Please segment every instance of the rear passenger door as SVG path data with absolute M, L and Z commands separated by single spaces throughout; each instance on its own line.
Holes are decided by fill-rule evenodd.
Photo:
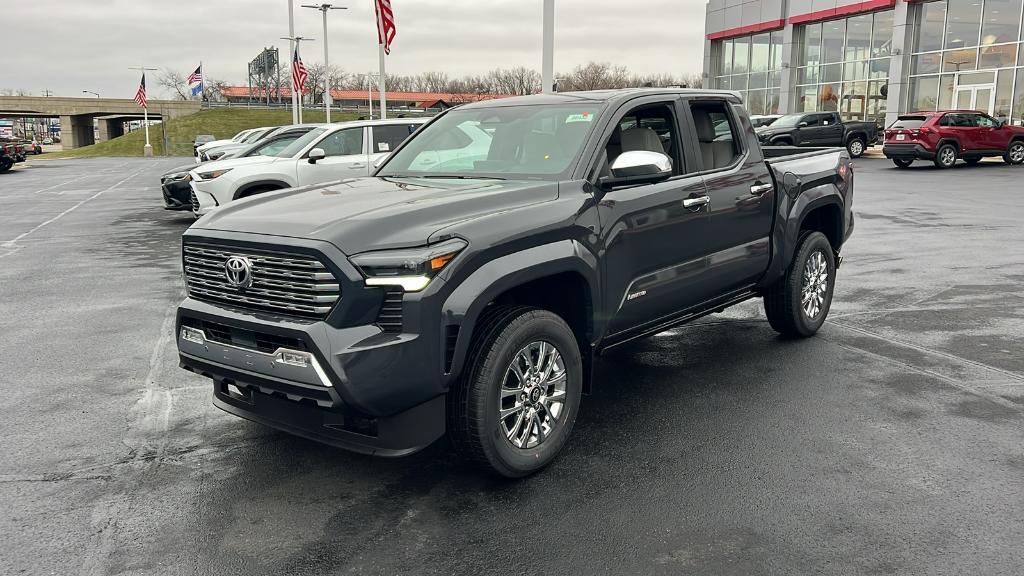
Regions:
M 845 129 L 838 113 L 829 113 L 821 115 L 821 127 L 819 131 L 819 139 L 816 144 L 823 146 L 841 146 L 845 145 Z
M 372 172 L 375 164 L 396 149 L 418 128 L 419 124 L 407 123 L 379 125 L 369 127 L 371 136 L 370 159 L 368 173 Z
M 707 257 L 708 271 L 700 288 L 704 300 L 753 285 L 767 269 L 770 256 L 769 245 L 775 202 L 775 187 L 756 141 L 750 138 L 750 130 L 742 120 L 742 108 L 723 100 L 693 100 L 688 103 L 690 118 L 699 146 L 700 172 L 709 198 L 707 235 L 701 243 Z M 725 128 L 725 133 L 719 128 L 710 142 L 704 133 L 708 125 Z

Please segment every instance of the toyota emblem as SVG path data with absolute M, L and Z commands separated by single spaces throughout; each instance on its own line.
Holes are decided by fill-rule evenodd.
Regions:
M 241 256 L 231 256 L 226 261 L 224 265 L 226 279 L 231 286 L 240 289 L 245 289 L 251 287 L 253 283 L 252 270 L 252 264 L 248 258 Z

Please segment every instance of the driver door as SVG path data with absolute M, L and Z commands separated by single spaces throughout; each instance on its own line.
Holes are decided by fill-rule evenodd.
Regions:
M 312 165 L 308 159 L 308 152 L 297 160 L 298 185 L 302 186 L 350 178 L 368 176 L 370 168 L 369 155 L 365 144 L 367 140 L 365 127 L 354 127 L 331 131 L 309 149 L 322 148 L 326 156 Z

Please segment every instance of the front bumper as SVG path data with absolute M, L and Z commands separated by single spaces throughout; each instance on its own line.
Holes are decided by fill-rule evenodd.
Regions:
M 444 346 L 436 318 L 440 317 L 438 299 L 429 297 L 430 289 L 404 297 L 400 331 L 387 332 L 376 324 L 385 295 L 383 289 L 364 286 L 360 275 L 334 246 L 318 243 L 315 248 L 340 282 L 342 298 L 324 320 L 285 317 L 188 298 L 178 308 L 176 332 L 181 367 L 214 380 L 214 405 L 232 414 L 324 443 L 360 452 L 386 456 L 399 456 L 418 451 L 442 437 L 445 427 L 445 396 L 449 377 L 441 363 Z M 307 358 L 306 364 L 282 361 L 285 354 Z M 186 338 L 184 329 L 203 330 L 203 338 Z M 309 251 L 309 241 L 278 239 L 281 244 L 305 245 Z
M 190 188 L 190 207 L 197 218 L 206 214 L 218 207 L 218 203 L 215 197 L 210 193 L 202 191 L 197 185 L 196 181 L 189 182 Z
M 883 153 L 887 158 L 894 159 L 925 159 L 930 160 L 935 158 L 935 152 L 928 150 L 921 145 L 912 143 L 902 144 L 898 144 L 886 143 L 883 147 Z
M 192 210 L 190 198 L 191 188 L 188 182 L 180 180 L 174 181 L 165 181 L 161 186 L 163 200 L 165 209 L 179 211 Z

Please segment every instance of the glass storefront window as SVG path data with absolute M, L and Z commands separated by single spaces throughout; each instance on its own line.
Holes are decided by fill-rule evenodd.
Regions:
M 867 96 L 867 117 L 870 119 L 883 120 L 887 110 L 887 81 L 873 81 L 868 83 Z
M 746 100 L 744 101 L 750 115 L 758 115 L 765 114 L 765 90 L 750 90 L 747 94 Z
M 817 111 L 818 90 L 817 86 L 805 86 L 798 88 L 798 97 L 797 112 L 810 112 Z
M 727 90 L 732 90 L 731 85 L 730 76 L 724 76 L 719 78 L 718 79 L 718 89 Z
M 862 121 L 867 117 L 868 102 L 867 87 L 867 83 L 862 81 L 857 82 L 847 82 L 842 85 L 842 95 L 840 103 L 840 111 L 842 116 L 845 120 Z
M 913 78 L 911 82 L 910 103 L 908 107 L 908 111 L 932 111 L 937 110 L 938 76 Z
M 929 2 L 921 5 L 921 15 L 920 24 L 917 29 L 915 46 L 919 52 L 927 52 L 943 49 L 943 33 L 945 24 L 946 10 L 945 2 Z
M 821 63 L 821 43 L 822 29 L 821 24 L 813 24 L 804 27 L 804 37 L 803 58 L 802 63 L 805 65 L 815 65 Z
M 733 40 L 727 40 L 722 42 L 722 60 L 721 73 L 724 75 L 728 75 L 732 73 L 733 51 Z
M 820 81 L 825 83 L 832 82 L 838 82 L 842 80 L 842 64 L 830 64 L 832 65 L 822 66 L 820 73 L 821 79 Z
M 1014 42 L 1018 39 L 1019 27 L 1023 3 L 1019 0 L 985 0 L 982 21 L 981 44 L 985 45 L 1009 42 Z
M 770 37 L 771 49 L 771 55 L 769 67 L 770 70 L 776 70 L 781 68 L 783 36 L 781 31 L 776 31 L 771 33 Z
M 861 61 L 869 59 L 871 43 L 871 34 L 873 17 L 871 13 L 847 19 L 847 31 L 844 61 Z
M 775 88 L 780 87 L 780 74 L 776 72 L 768 72 L 768 88 Z
M 942 70 L 946 72 L 954 72 L 966 70 L 975 70 L 977 67 L 977 49 L 971 48 L 969 49 L 952 50 L 943 53 L 943 66 Z
M 978 45 L 982 2 L 978 0 L 948 0 L 947 7 L 945 49 L 958 48 Z
M 916 75 L 923 74 L 938 73 L 941 69 L 941 61 L 942 57 L 941 53 L 930 53 L 914 56 L 912 60 L 911 73 Z
M 888 79 L 890 61 L 886 58 L 869 61 L 869 77 L 875 79 Z
M 955 79 L 955 75 L 947 74 L 940 77 L 939 82 L 938 109 L 940 110 L 952 108 L 953 95 Z
M 765 72 L 769 69 L 770 57 L 770 34 L 761 34 L 751 37 L 750 45 L 750 72 Z
M 992 113 L 993 117 L 1003 121 L 1009 121 L 1010 115 L 1013 89 L 1014 71 L 1009 69 L 999 71 L 998 76 L 994 106 Z
M 867 78 L 867 73 L 868 61 L 858 61 L 856 62 L 847 62 L 844 66 L 843 80 L 862 80 Z
M 746 73 L 749 69 L 749 59 L 750 37 L 741 37 L 734 40 L 733 74 Z
M 811 66 L 809 67 L 803 67 L 798 70 L 798 84 L 810 84 L 818 82 L 818 72 L 819 70 L 817 66 Z
M 823 84 L 819 86 L 817 107 L 821 111 L 835 112 L 839 111 L 840 97 L 839 91 L 841 84 Z
M 747 89 L 747 75 L 733 75 L 730 81 L 731 89 L 734 90 L 742 91 Z
M 994 68 L 1013 67 L 1017 59 L 1018 44 L 1001 44 L 999 45 L 991 45 L 982 47 L 980 51 L 980 57 L 978 65 L 978 69 Z
M 846 20 L 836 20 L 823 23 L 821 61 L 825 63 L 843 62 L 843 57 L 844 37 L 846 29 Z
M 748 76 L 748 89 L 752 90 L 756 89 L 767 88 L 767 72 L 760 72 L 758 73 L 753 73 Z
M 780 90 L 769 90 L 767 96 L 765 111 L 766 114 L 779 114 Z
M 875 13 L 873 17 L 873 27 L 871 47 L 871 57 L 882 57 L 887 56 L 891 53 L 892 32 L 894 16 L 892 11 L 887 10 Z

